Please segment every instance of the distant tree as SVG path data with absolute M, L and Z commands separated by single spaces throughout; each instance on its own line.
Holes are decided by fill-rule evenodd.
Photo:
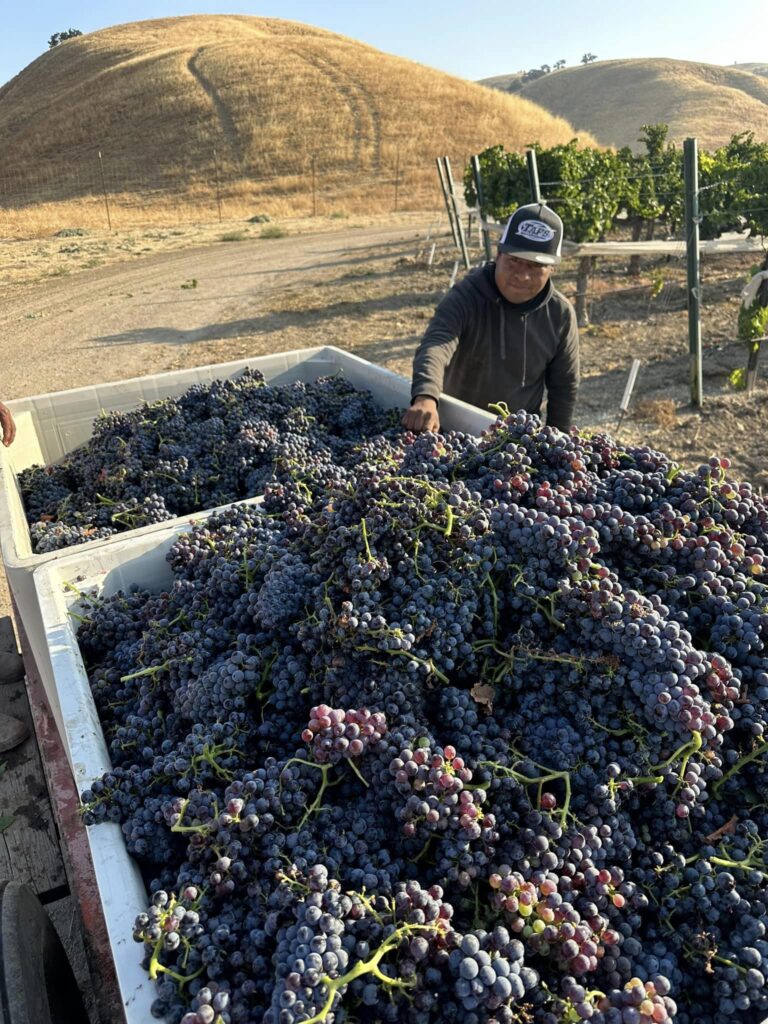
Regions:
M 562 59 L 555 62 L 554 65 L 543 64 L 538 68 L 534 68 L 518 73 L 519 77 L 515 78 L 508 86 L 508 91 L 512 92 L 516 92 L 526 83 L 534 81 L 545 75 L 550 73 L 554 70 L 559 70 L 566 66 L 566 61 Z
M 62 32 L 55 33 L 49 38 L 48 45 L 49 49 L 53 48 L 65 40 L 79 36 L 83 34 L 80 30 L 71 28 Z
M 653 158 L 657 158 L 663 153 L 667 140 L 669 127 L 667 123 L 660 122 L 658 123 L 646 123 L 642 125 L 640 130 L 643 134 L 639 136 L 637 141 L 642 142 L 645 146 L 649 157 Z
M 547 65 L 543 65 L 542 67 L 526 71 L 522 77 L 521 82 L 526 83 L 532 81 L 544 76 L 552 69 Z
M 597 56 L 592 53 L 585 53 L 581 59 L 581 63 L 585 65 L 589 64 L 597 60 Z

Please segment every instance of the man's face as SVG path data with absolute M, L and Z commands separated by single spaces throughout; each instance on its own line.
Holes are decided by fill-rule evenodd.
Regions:
M 516 304 L 520 304 L 530 300 L 541 291 L 550 276 L 552 268 L 550 265 L 544 265 L 505 253 L 498 253 L 495 268 L 495 282 L 503 296 L 509 301 Z

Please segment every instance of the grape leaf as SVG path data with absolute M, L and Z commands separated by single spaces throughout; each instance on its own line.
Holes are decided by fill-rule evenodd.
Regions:
M 493 707 L 493 700 L 496 693 L 492 685 L 480 683 L 476 683 L 470 691 L 471 695 L 487 714 L 491 714 Z

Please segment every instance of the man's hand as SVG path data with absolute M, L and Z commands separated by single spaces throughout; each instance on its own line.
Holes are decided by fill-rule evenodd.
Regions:
M 430 397 L 421 395 L 414 398 L 410 406 L 405 412 L 401 421 L 404 428 L 417 433 L 426 431 L 439 432 L 440 423 L 437 412 L 437 401 Z
M 7 447 L 13 442 L 16 432 L 16 426 L 11 412 L 6 405 L 0 402 L 0 427 L 2 430 L 2 444 Z

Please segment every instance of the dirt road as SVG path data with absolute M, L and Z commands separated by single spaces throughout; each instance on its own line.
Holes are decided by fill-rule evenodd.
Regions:
M 248 239 L 144 256 L 139 260 L 11 286 L 6 292 L 0 313 L 4 355 L 2 397 L 8 399 L 253 354 L 241 340 L 257 326 L 268 296 L 286 289 L 312 289 L 325 273 L 356 269 L 363 258 L 369 268 L 400 253 L 414 252 L 426 230 L 425 226 L 365 227 L 276 239 Z

